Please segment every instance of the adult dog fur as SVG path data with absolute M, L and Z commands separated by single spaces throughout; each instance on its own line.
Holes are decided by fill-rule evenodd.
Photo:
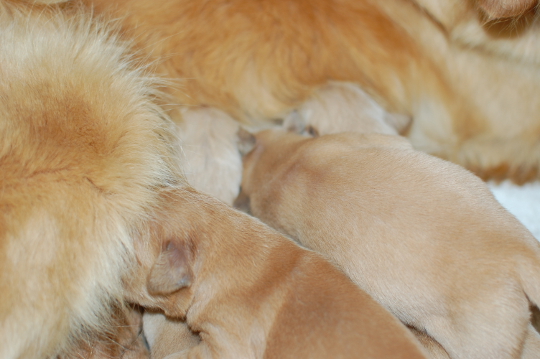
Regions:
M 347 273 L 354 281 L 417 333 L 435 358 L 448 357 L 426 335 L 441 345 L 451 358 L 505 358 L 536 357 L 540 338 L 530 323 L 529 301 L 536 305 L 540 304 L 540 248 L 536 240 L 514 217 L 501 207 L 481 180 L 461 167 L 414 150 L 407 140 L 397 135 L 365 134 L 340 134 L 309 138 L 277 129 L 258 132 L 253 150 L 245 158 L 241 199 L 248 202 L 251 212 L 262 220 L 296 239 L 302 244 L 323 254 Z M 371 118 L 359 117 L 359 121 Z
M 126 284 L 132 294 L 131 301 L 163 310 L 167 316 L 184 318 L 191 329 L 200 334 L 201 342 L 189 350 L 176 353 L 168 358 L 362 358 L 424 358 L 420 346 L 404 326 L 336 268 L 317 254 L 301 247 L 255 219 L 237 211 L 220 201 L 186 188 L 162 193 L 164 204 L 155 211 L 156 223 L 148 228 L 148 238 L 135 243 L 152 244 L 137 251 L 139 265 Z
M 213 0 L 205 1 L 175 0 L 147 1 L 82 0 L 99 11 L 121 19 L 125 36 L 135 40 L 141 53 L 160 61 L 160 71 L 170 77 L 182 79 L 181 85 L 168 89 L 178 103 L 195 106 L 208 105 L 222 109 L 237 119 L 252 124 L 281 117 L 310 98 L 314 90 L 331 80 L 352 82 L 361 86 L 388 111 L 400 113 L 413 119 L 407 135 L 416 148 L 461 164 L 485 178 L 511 178 L 517 182 L 537 179 L 540 162 L 540 102 L 536 101 L 540 77 L 540 41 L 537 16 L 532 7 L 537 1 L 525 0 L 504 1 L 422 0 L 272 0 Z M 226 168 L 231 159 L 217 149 L 208 156 L 225 158 L 219 164 Z M 238 183 L 231 183 L 231 191 Z
M 95 337 L 94 333 L 109 332 L 117 320 L 112 320 L 113 310 L 122 310 L 124 292 L 122 278 L 135 262 L 133 239 L 139 224 L 149 217 L 147 210 L 156 205 L 157 189 L 182 184 L 170 123 L 155 102 L 157 81 L 135 66 L 126 46 L 101 22 L 78 9 L 65 8 L 61 11 L 2 1 L 0 7 L 0 357 L 4 359 L 53 357 L 58 354 L 69 355 L 73 346 Z

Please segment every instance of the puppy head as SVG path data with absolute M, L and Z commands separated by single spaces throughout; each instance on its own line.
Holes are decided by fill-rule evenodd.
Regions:
M 160 195 L 161 201 L 150 219 L 141 225 L 135 244 L 137 263 L 132 273 L 124 278 L 124 284 L 128 301 L 145 307 L 162 310 L 168 317 L 183 318 L 188 310 L 201 283 L 204 283 L 206 274 L 205 270 L 213 265 L 216 259 L 208 259 L 220 244 L 222 236 L 211 235 L 219 223 L 219 216 L 224 213 L 223 209 L 232 210 L 220 201 L 200 193 L 189 187 L 164 190 Z
M 310 137 L 303 135 L 308 130 L 298 122 L 294 126 L 289 123 L 289 132 L 282 128 L 271 129 L 252 134 L 241 128 L 238 133 L 238 146 L 243 158 L 243 169 L 241 189 L 239 195 L 234 203 L 234 207 L 249 213 L 253 194 L 259 186 L 267 181 L 266 177 L 271 175 L 279 168 L 280 164 L 288 159 L 288 155 L 294 152 L 296 147 L 300 145 L 303 141 L 310 140 Z
M 137 264 L 134 270 L 124 280 L 127 301 L 146 307 L 161 309 L 169 316 L 180 318 L 184 317 L 193 296 L 192 286 L 195 280 L 193 266 L 195 261 L 194 246 L 189 237 L 185 235 L 183 230 L 170 231 L 171 226 L 166 222 L 174 219 L 166 215 L 152 221 L 146 233 L 134 243 L 137 257 Z M 176 223 L 181 228 L 184 220 Z

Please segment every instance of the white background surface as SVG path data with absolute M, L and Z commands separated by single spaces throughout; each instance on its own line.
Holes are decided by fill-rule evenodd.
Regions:
M 522 186 L 513 185 L 510 181 L 506 181 L 499 184 L 492 183 L 488 183 L 489 187 L 498 201 L 520 220 L 533 234 L 540 242 L 540 182 L 529 183 Z

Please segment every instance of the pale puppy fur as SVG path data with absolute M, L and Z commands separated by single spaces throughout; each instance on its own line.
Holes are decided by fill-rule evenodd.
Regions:
M 178 167 L 178 157 L 171 123 L 155 103 L 157 80 L 146 75 L 128 54 L 128 48 L 100 21 L 81 11 L 67 7 L 60 11 L 0 1 L 0 181 L 0 355 L 2 359 L 49 358 L 59 354 L 70 355 L 76 346 L 114 329 L 113 309 L 122 311 L 125 290 L 122 279 L 136 262 L 132 237 L 150 216 L 150 208 L 155 207 L 158 196 L 157 190 L 184 183 Z
M 340 271 L 318 254 L 301 247 L 259 221 L 236 210 L 220 201 L 186 188 L 162 192 L 162 203 L 154 213 L 155 222 L 148 225 L 136 242 L 138 267 L 126 281 L 130 301 L 161 310 L 171 318 L 184 318 L 191 329 L 200 334 L 200 341 L 190 349 L 171 354 L 166 358 L 322 358 L 424 358 L 421 347 L 405 326 L 354 284 Z M 173 344 L 172 350 L 182 349 Z
M 539 336 L 530 324 L 529 300 L 535 304 L 540 304 L 540 250 L 538 242 L 514 217 L 501 207 L 480 179 L 458 166 L 414 150 L 406 139 L 396 135 L 346 133 L 310 138 L 277 129 L 257 133 L 254 150 L 245 156 L 242 189 L 239 201 L 248 201 L 251 212 L 262 220 L 296 239 L 302 244 L 322 253 L 342 269 L 361 287 L 408 325 L 428 335 L 419 337 L 435 358 L 451 357 L 457 359 L 538 357 Z M 365 121 L 371 129 L 374 118 L 360 113 L 356 121 Z
M 178 136 L 182 147 L 182 164 L 184 172 L 189 183 L 198 190 L 214 196 L 231 205 L 238 194 L 242 170 L 242 161 L 237 148 L 236 134 L 239 128 L 239 123 L 223 112 L 213 108 L 204 107 L 202 108 L 182 108 L 183 121 L 177 125 Z M 219 152 L 221 156 L 213 156 Z
M 350 83 L 331 82 L 316 91 L 309 100 L 305 102 L 296 110 L 286 116 L 284 120 L 286 127 L 288 123 L 299 123 L 295 117 L 300 116 L 300 121 L 308 124 L 322 134 L 328 134 L 346 131 L 355 132 L 390 134 L 396 134 L 405 130 L 412 120 L 407 116 L 389 113 L 370 96 L 357 85 Z M 358 121 L 358 117 L 367 118 L 363 121 Z

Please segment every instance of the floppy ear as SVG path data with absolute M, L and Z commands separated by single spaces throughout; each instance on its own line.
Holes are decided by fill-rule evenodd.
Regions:
M 189 249 L 185 243 L 177 240 L 171 240 L 166 242 L 161 252 L 153 266 L 149 275 L 147 283 L 147 290 L 152 295 L 165 295 L 170 294 L 182 288 L 189 286 L 192 282 L 193 276 L 190 263 L 190 256 Z
M 256 139 L 254 135 L 242 127 L 241 126 L 237 132 L 237 142 L 239 151 L 243 158 L 243 156 L 244 156 L 248 153 L 254 148 L 256 143 Z

